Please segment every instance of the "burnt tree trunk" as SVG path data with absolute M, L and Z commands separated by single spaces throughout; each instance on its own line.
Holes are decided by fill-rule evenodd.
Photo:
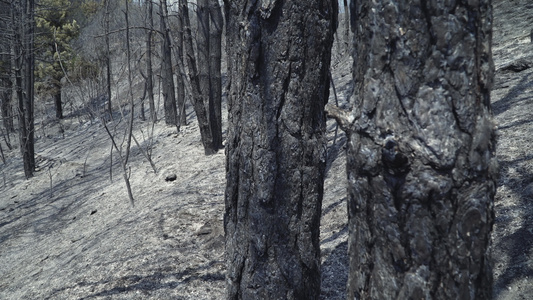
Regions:
M 212 101 L 210 97 L 211 91 L 209 68 L 209 46 L 210 42 L 209 35 L 209 24 L 210 26 L 208 0 L 197 0 L 197 15 L 198 33 L 196 37 L 197 48 L 196 46 L 197 53 L 196 58 L 198 74 L 198 78 L 200 86 L 200 91 L 203 102 L 208 111 L 210 125 L 214 116 L 210 106 Z
M 209 104 L 211 129 L 213 133 L 213 143 L 215 147 L 222 148 L 222 113 L 221 109 L 222 95 L 221 66 L 222 56 L 222 38 L 223 22 L 224 22 L 221 8 L 218 0 L 209 0 L 209 14 L 210 18 L 209 37 L 209 74 L 210 92 L 209 96 L 210 102 Z
M 179 127 L 177 111 L 175 88 L 173 76 L 172 62 L 171 43 L 169 28 L 167 23 L 168 21 L 168 12 L 166 0 L 160 0 L 160 25 L 163 36 L 163 42 L 161 47 L 162 57 L 161 64 L 162 72 L 162 91 L 164 103 L 165 123 L 169 125 L 175 125 Z
M 354 57 L 355 104 L 352 113 L 334 113 L 346 131 L 349 139 L 347 153 L 350 275 L 348 285 L 348 299 L 491 299 L 492 282 L 489 245 L 493 219 L 493 200 L 496 188 L 497 164 L 494 157 L 495 139 L 490 106 L 490 91 L 493 74 L 491 47 L 491 0 L 457 2 L 453 5 L 440 1 L 362 1 L 352 1 L 351 16 L 355 31 Z
M 6 144 L 8 143 L 10 133 L 14 132 L 13 112 L 12 103 L 12 70 L 10 40 L 13 38 L 8 33 L 12 32 L 13 24 L 10 24 L 11 20 L 10 15 L 10 3 L 6 2 L 2 2 L 0 5 L 0 31 L 4 32 L 4 34 L 0 35 L 0 107 L 2 120 L 3 125 L 7 132 Z
M 12 52 L 14 55 L 13 61 L 14 71 L 14 87 L 18 104 L 18 117 L 20 148 L 23 160 L 25 177 L 28 179 L 32 177 L 35 170 L 34 135 L 33 103 L 34 79 L 34 60 L 33 45 L 34 23 L 34 0 L 11 1 L 11 18 L 13 26 Z
M 223 22 L 221 10 L 217 0 L 200 0 L 196 2 L 198 6 L 197 15 L 198 25 L 197 48 L 197 57 L 198 71 L 201 95 L 205 106 L 207 107 L 209 124 L 213 140 L 213 146 L 217 148 L 222 148 L 221 97 L 220 65 L 221 63 L 221 42 L 222 26 Z
M 326 156 L 325 121 L 324 106 L 328 98 L 330 57 L 337 11 L 336 1 L 318 0 L 303 1 L 283 0 L 266 2 L 242 1 L 225 1 L 227 39 L 229 87 L 229 121 L 227 143 L 227 184 L 225 198 L 226 209 L 224 223 L 226 238 L 227 286 L 227 299 L 318 299 L 320 292 L 320 264 L 319 231 Z
M 11 66 L 10 61 L 11 60 L 8 56 L 6 59 L 1 61 L 7 65 L 1 76 L 0 81 L 0 110 L 2 111 L 2 115 L 3 125 L 6 130 L 7 134 L 14 132 L 13 114 L 12 103 L 12 82 L 10 76 L 10 70 Z M 7 49 L 6 52 L 10 52 Z
M 25 87 L 25 119 L 28 129 L 28 133 L 26 143 L 26 148 L 29 153 L 29 165 L 32 177 L 35 170 L 35 160 L 34 137 L 35 133 L 34 118 L 34 86 L 35 80 L 34 76 L 35 72 L 35 54 L 34 43 L 35 21 L 35 0 L 27 0 L 26 3 L 25 42 Z
M 184 40 L 185 53 L 189 74 L 192 91 L 192 101 L 198 122 L 205 155 L 211 155 L 217 153 L 218 149 L 213 142 L 213 137 L 208 117 L 208 111 L 203 101 L 200 87 L 199 72 L 196 63 L 196 59 L 193 46 L 192 34 L 187 2 L 186 0 L 179 0 L 179 4 L 183 20 Z
M 177 94 L 176 92 L 177 99 L 177 106 L 180 124 L 184 126 L 187 125 L 187 122 L 185 106 L 185 82 L 186 78 L 184 73 L 185 71 L 183 67 L 184 66 L 183 57 L 183 39 L 184 35 L 183 30 L 183 17 L 180 13 L 177 18 L 177 33 L 175 45 L 176 61 L 178 67 L 177 84 Z
M 11 93 L 12 89 L 11 81 L 9 80 L 3 82 L 2 91 L 0 96 L 1 106 L 0 108 L 2 112 L 3 125 L 6 130 L 8 134 L 14 131 L 13 114 L 11 101 L 12 97 Z
M 59 84 L 55 84 L 54 90 L 55 92 L 53 96 L 54 100 L 56 116 L 56 118 L 61 119 L 63 119 L 63 113 L 62 100 L 61 85 Z
M 110 119 L 113 119 L 112 102 L 112 93 L 111 89 L 112 79 L 112 70 L 111 59 L 110 40 L 109 38 L 110 34 L 110 0 L 105 0 L 105 11 L 104 15 L 105 31 L 105 47 L 106 55 L 105 59 L 106 69 L 106 82 L 107 104 L 107 108 Z
M 351 49 L 352 49 L 350 41 L 350 36 L 351 38 L 350 31 L 350 26 L 349 9 L 348 2 L 347 0 L 343 0 L 344 14 L 344 21 L 343 26 L 344 24 L 343 41 L 343 53 L 350 53 Z
M 148 23 L 149 27 L 147 31 L 146 42 L 147 51 L 146 58 L 146 67 L 147 71 L 146 78 L 146 89 L 148 97 L 149 106 L 150 112 L 150 121 L 154 124 L 157 120 L 157 118 L 155 106 L 155 102 L 153 88 L 153 65 L 152 61 L 153 53 L 152 55 L 153 41 L 154 20 L 153 17 L 153 4 L 152 0 L 146 2 L 148 13 Z M 144 108 L 142 111 L 144 112 Z

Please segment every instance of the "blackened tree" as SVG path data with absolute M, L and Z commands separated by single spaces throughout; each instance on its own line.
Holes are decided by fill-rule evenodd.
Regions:
M 208 112 L 208 109 L 202 95 L 199 72 L 196 55 L 194 50 L 190 18 L 188 5 L 186 0 L 179 0 L 180 13 L 183 23 L 183 35 L 184 55 L 186 59 L 191 87 L 192 102 L 197 118 L 205 155 L 211 155 L 217 153 L 219 148 L 214 144 L 213 131 L 211 130 Z M 200 43 L 200 48 L 201 48 L 206 46 Z
M 13 87 L 18 102 L 17 109 L 17 115 L 18 119 L 20 148 L 23 160 L 24 170 L 26 178 L 32 177 L 35 170 L 34 129 L 34 51 L 34 31 L 35 27 L 34 0 L 21 0 L 19 1 L 11 1 L 10 6 L 12 31 L 11 46 L 13 57 L 13 62 L 12 69 L 14 81 Z
M 299 1 L 294 0 L 256 1 L 225 1 L 225 12 L 227 24 L 227 41 L 229 88 L 229 119 L 227 143 L 227 184 L 225 198 L 225 220 L 227 275 L 227 299 L 318 299 L 320 292 L 320 264 L 319 231 L 326 156 L 325 121 L 324 107 L 329 95 L 329 72 L 331 49 L 338 10 L 336 1 L 321 0 Z
M 14 131 L 12 100 L 12 83 L 11 78 L 12 72 L 12 63 L 11 65 L 12 58 L 11 54 L 12 28 L 10 13 L 10 3 L 1 1 L 0 4 L 0 77 L 0 107 L 2 123 L 7 133 L 7 139 L 10 133 Z
M 178 119 L 178 113 L 177 109 L 173 67 L 172 63 L 171 40 L 170 29 L 168 25 L 168 9 L 166 0 L 160 0 L 160 24 L 163 37 L 163 42 L 161 46 L 161 52 L 162 58 L 161 62 L 162 74 L 162 80 L 164 104 L 165 120 L 166 124 L 179 126 Z
M 355 31 L 354 56 L 355 105 L 350 113 L 328 108 L 345 130 L 349 139 L 347 153 L 350 273 L 348 287 L 348 299 L 491 299 L 492 281 L 489 245 L 493 218 L 493 200 L 496 188 L 497 164 L 494 157 L 495 139 L 490 106 L 490 91 L 493 74 L 491 50 L 491 1 L 388 1 L 352 0 L 351 16 Z

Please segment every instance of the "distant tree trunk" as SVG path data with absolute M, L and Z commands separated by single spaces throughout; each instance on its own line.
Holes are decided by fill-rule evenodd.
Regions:
M 7 65 L 4 71 L 2 71 L 5 76 L 1 79 L 1 88 L 2 90 L 0 95 L 0 99 L 1 103 L 0 108 L 2 112 L 3 125 L 6 130 L 7 134 L 14 132 L 13 113 L 12 105 L 11 101 L 12 97 L 12 83 L 10 78 L 9 78 L 11 66 L 9 57 L 6 57 L 6 60 L 1 61 Z M 7 52 L 10 50 L 2 50 Z
M 175 88 L 173 76 L 172 62 L 171 43 L 169 28 L 167 23 L 168 21 L 168 12 L 166 0 L 160 0 L 160 21 L 161 31 L 163 34 L 163 41 L 161 50 L 162 54 L 161 68 L 162 68 L 162 79 L 165 119 L 166 124 L 179 126 L 178 119 L 176 101 Z
M 55 105 L 56 117 L 56 118 L 61 119 L 63 119 L 62 97 L 61 86 L 61 84 L 56 84 L 54 89 L 55 93 L 53 96 Z
M 197 0 L 198 10 L 197 17 L 198 21 L 198 26 L 197 47 L 198 55 L 197 59 L 199 75 L 200 89 L 203 100 L 208 110 L 210 130 L 213 138 L 213 147 L 222 148 L 221 99 L 221 77 L 220 73 L 221 55 L 221 38 L 223 21 L 220 7 L 217 0 Z
M 11 74 L 12 66 L 11 59 L 10 38 L 7 33 L 12 31 L 12 26 L 9 13 L 10 9 L 8 2 L 2 2 L 0 5 L 0 31 L 6 33 L 0 36 L 0 107 L 3 125 L 7 132 L 8 136 L 12 132 L 14 132 L 13 114 L 12 103 L 12 85 Z
M 197 40 L 199 83 L 200 81 L 200 90 L 204 103 L 208 110 L 208 119 L 213 140 L 213 146 L 217 148 L 222 148 L 222 129 L 221 98 L 222 94 L 221 75 L 221 42 L 223 22 L 223 18 L 220 6 L 217 0 L 197 0 L 198 9 L 197 16 L 199 26 Z
M 218 147 L 213 144 L 213 137 L 208 117 L 208 112 L 204 103 L 200 89 L 199 73 L 197 68 L 195 55 L 193 47 L 192 35 L 187 2 L 186 0 L 180 0 L 179 2 L 182 16 L 183 17 L 185 54 L 189 71 L 189 75 L 192 89 L 192 101 L 197 118 L 205 155 L 211 155 L 217 153 Z
M 221 107 L 222 99 L 221 64 L 222 58 L 222 38 L 223 22 L 224 22 L 221 8 L 218 0 L 209 0 L 210 29 L 209 30 L 209 68 L 210 96 L 209 94 L 210 106 L 209 104 L 211 128 L 213 135 L 213 143 L 215 147 L 222 148 L 222 111 Z
M 149 28 L 147 31 L 147 38 L 146 43 L 147 51 L 146 66 L 147 70 L 146 87 L 148 98 L 150 113 L 150 121 L 153 123 L 157 121 L 153 88 L 153 77 L 152 56 L 153 56 L 152 52 L 153 42 L 152 44 L 154 24 L 153 17 L 153 4 L 152 0 L 147 1 L 148 14 Z
M 177 19 L 177 34 L 175 46 L 176 52 L 176 58 L 179 71 L 177 78 L 177 106 L 180 124 L 181 125 L 187 125 L 186 113 L 185 108 L 185 77 L 184 71 L 182 67 L 184 66 L 183 57 L 183 16 L 179 15 Z
M 34 138 L 35 129 L 34 124 L 34 106 L 35 60 L 34 38 L 35 26 L 35 0 L 27 0 L 26 15 L 27 20 L 25 23 L 26 27 L 25 48 L 26 52 L 25 59 L 25 71 L 26 87 L 25 85 L 26 92 L 25 103 L 26 109 L 25 118 L 28 130 L 28 135 L 26 143 L 27 150 L 29 153 L 29 163 L 32 177 L 35 170 L 35 161 Z
M 212 99 L 210 97 L 211 93 L 210 76 L 209 72 L 210 72 L 209 66 L 210 62 L 209 57 L 209 36 L 209 28 L 210 26 L 208 0 L 197 0 L 197 13 L 198 33 L 196 37 L 197 48 L 197 66 L 200 89 L 201 96 L 204 104 L 208 110 L 210 125 L 214 117 L 214 111 L 211 106 Z
M 104 15 L 105 31 L 105 38 L 106 56 L 105 61 L 106 59 L 106 81 L 107 103 L 107 107 L 110 119 L 113 119 L 112 108 L 112 104 L 111 100 L 112 94 L 111 90 L 112 76 L 111 56 L 109 36 L 110 26 L 109 14 L 110 14 L 109 10 L 110 0 L 105 0 L 105 11 Z
M 127 60 L 128 82 L 128 94 L 129 98 L 130 110 L 129 122 L 127 132 L 125 138 L 125 150 L 124 156 L 121 160 L 123 169 L 123 176 L 127 190 L 131 205 L 134 206 L 134 199 L 129 179 L 128 170 L 128 163 L 130 154 L 132 138 L 133 134 L 134 112 L 134 108 L 135 106 L 134 102 L 133 89 L 132 68 L 131 63 L 130 30 L 129 15 L 129 0 L 124 0 L 125 6 L 126 37 L 126 52 Z
M 2 88 L 3 90 L 0 97 L 3 123 L 4 128 L 5 128 L 7 133 L 10 133 L 14 131 L 13 117 L 11 99 L 11 83 L 10 81 L 8 82 L 4 82 L 4 84 Z
M 347 299 L 491 299 L 492 281 L 489 244 L 494 215 L 493 202 L 496 187 L 497 165 L 494 158 L 495 140 L 490 105 L 490 91 L 493 74 L 491 47 L 491 0 L 462 2 L 352 0 L 351 16 L 355 31 L 354 74 L 356 101 L 352 113 L 334 113 L 349 137 L 347 153 L 350 273 Z
M 350 26 L 349 9 L 348 2 L 347 0 L 343 0 L 344 8 L 344 39 L 343 37 L 344 43 L 344 49 L 345 53 L 350 53 L 350 52 L 352 48 L 350 41 Z
M 27 179 L 32 177 L 35 170 L 34 147 L 33 91 L 34 85 L 34 79 L 33 75 L 34 67 L 33 45 L 34 23 L 34 0 L 22 0 L 20 1 L 11 1 L 11 8 L 12 11 L 11 18 L 13 26 L 12 52 L 14 55 L 14 67 L 15 89 L 18 102 L 18 112 L 19 134 L 21 154 L 23 158 L 24 172 Z
M 329 95 L 329 72 L 332 42 L 338 7 L 336 1 L 322 0 L 297 1 L 293 0 L 278 0 L 254 5 L 255 1 L 225 1 L 227 28 L 228 77 L 230 81 L 228 102 L 229 120 L 227 143 L 227 180 L 224 223 L 226 240 L 227 284 L 227 299 L 318 299 L 320 292 L 320 263 L 319 232 L 326 154 L 325 120 L 324 107 Z

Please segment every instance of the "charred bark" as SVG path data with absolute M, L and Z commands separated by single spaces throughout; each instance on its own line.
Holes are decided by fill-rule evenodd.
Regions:
M 496 188 L 497 164 L 494 157 L 495 137 L 490 106 L 490 91 L 493 74 L 491 50 L 491 0 L 484 0 L 453 3 L 434 1 L 379 1 L 362 0 L 352 1 L 351 16 L 355 31 L 353 76 L 356 83 L 354 109 L 349 115 L 335 114 L 344 125 L 349 139 L 347 153 L 350 276 L 348 286 L 348 299 L 491 299 L 492 281 L 489 245 L 493 219 L 493 200 Z
M 319 229 L 326 156 L 325 121 L 324 108 L 329 92 L 328 74 L 335 21 L 337 10 L 336 1 L 317 0 L 305 1 L 283 0 L 264 2 L 266 1 L 225 1 L 229 85 L 229 121 L 227 143 L 227 184 L 225 198 L 226 209 L 224 223 L 226 238 L 227 284 L 227 299 L 318 299 L 320 292 L 320 266 Z

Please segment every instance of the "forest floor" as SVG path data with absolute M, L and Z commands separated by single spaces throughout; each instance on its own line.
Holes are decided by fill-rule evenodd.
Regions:
M 204 156 L 194 114 L 188 106 L 188 124 L 179 131 L 160 122 L 152 128 L 147 122 L 136 121 L 134 133 L 142 147 L 133 146 L 129 172 L 135 200 L 135 208 L 129 202 L 116 152 L 111 161 L 110 148 L 111 142 L 101 122 L 90 118 L 72 115 L 60 122 L 38 123 L 36 146 L 38 169 L 33 179 L 25 180 L 20 155 L 16 149 L 6 152 L 7 161 L 0 168 L 0 299 L 223 299 L 225 282 L 223 225 L 225 177 L 225 162 L 224 149 L 214 156 Z M 499 134 L 497 153 L 500 164 L 501 176 L 495 202 L 496 219 L 492 239 L 495 299 L 533 299 L 533 143 L 533 46 L 529 35 L 533 18 L 533 5 L 527 0 L 495 1 L 493 52 L 496 70 L 494 89 L 492 94 L 493 110 Z M 345 299 L 345 287 L 347 279 L 347 226 L 344 146 L 346 139 L 340 130 L 336 137 L 334 121 L 328 121 L 329 150 L 321 226 L 322 276 L 321 299 Z M 333 61 L 333 76 L 340 105 L 345 107 L 352 88 L 349 58 Z M 141 151 L 150 146 L 157 173 L 153 171 Z M 123 132 L 124 122 L 117 119 L 108 123 L 113 132 Z M 176 174 L 176 181 L 166 181 L 167 175 Z M 335 101 L 332 92 L 330 102 Z

